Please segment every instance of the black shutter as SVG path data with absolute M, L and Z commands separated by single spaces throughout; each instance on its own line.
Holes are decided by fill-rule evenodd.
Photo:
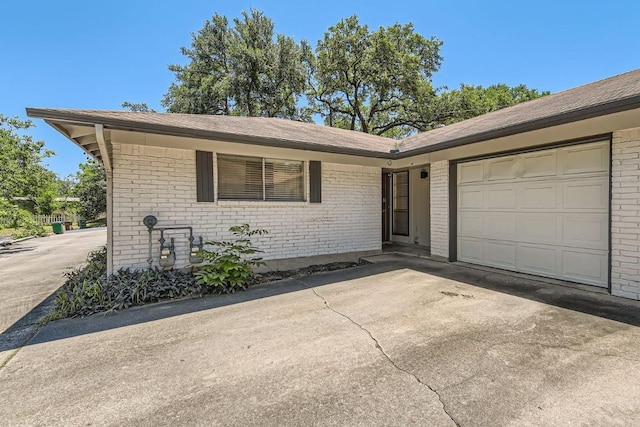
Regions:
M 321 161 L 310 161 L 309 164 L 310 190 L 310 203 L 321 203 L 322 195 L 322 188 L 321 181 L 322 183 L 321 172 Z
M 197 190 L 197 202 L 214 202 L 214 185 L 213 162 L 213 152 L 196 151 L 196 168 Z

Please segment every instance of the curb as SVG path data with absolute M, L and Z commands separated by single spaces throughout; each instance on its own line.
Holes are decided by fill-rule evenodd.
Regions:
M 10 245 L 35 238 L 37 236 L 29 236 L 18 239 L 4 242 L 0 242 L 0 246 L 10 246 Z

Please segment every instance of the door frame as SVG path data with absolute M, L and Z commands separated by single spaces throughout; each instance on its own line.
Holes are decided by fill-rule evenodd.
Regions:
M 392 173 L 390 172 L 383 171 L 382 175 L 382 242 L 391 242 L 392 212 L 392 199 L 393 195 L 392 184 Z

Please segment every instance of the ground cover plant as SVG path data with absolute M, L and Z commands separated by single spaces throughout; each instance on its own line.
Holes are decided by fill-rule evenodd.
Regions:
M 89 253 L 86 266 L 67 273 L 65 283 L 56 293 L 53 313 L 47 317 L 47 321 L 69 317 L 84 316 L 102 312 L 116 311 L 128 308 L 171 299 L 194 297 L 200 297 L 207 294 L 233 293 L 239 290 L 245 290 L 251 286 L 291 278 L 300 277 L 320 272 L 342 269 L 364 264 L 365 262 L 342 262 L 320 265 L 314 265 L 294 270 L 254 273 L 253 268 L 264 264 L 257 254 L 261 252 L 251 241 L 252 236 L 268 234 L 266 230 L 253 230 L 246 224 L 230 228 L 233 239 L 226 241 L 216 241 L 207 243 L 212 249 L 203 249 L 202 255 L 206 263 L 194 271 L 164 270 L 158 268 L 137 270 L 123 269 L 107 277 L 107 253 L 105 248 Z
M 165 271 L 158 269 L 135 270 L 123 269 L 107 277 L 106 270 L 106 247 L 89 254 L 86 266 L 66 274 L 67 280 L 57 292 L 55 297 L 54 312 L 50 319 L 89 315 L 100 312 L 121 310 L 133 306 L 141 305 L 176 298 L 202 295 L 203 289 L 192 274 L 175 270 Z

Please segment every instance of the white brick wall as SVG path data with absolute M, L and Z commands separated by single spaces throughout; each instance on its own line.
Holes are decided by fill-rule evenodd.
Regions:
M 196 201 L 195 151 L 113 143 L 113 178 L 114 186 L 113 215 L 113 248 L 114 268 L 129 267 L 145 267 L 148 254 L 148 232 L 142 221 L 143 216 L 151 214 L 157 217 L 159 226 L 187 225 L 193 227 L 195 237 L 202 236 L 205 240 L 224 239 L 230 237 L 228 230 L 230 226 L 248 223 L 254 228 L 267 228 L 271 234 L 255 238 L 256 245 L 264 251 L 264 259 L 280 259 L 381 249 L 381 168 L 322 163 L 322 204 L 312 204 L 301 202 L 288 203 L 223 201 L 215 203 Z M 165 238 L 176 237 L 177 267 L 187 265 L 188 245 L 188 232 L 166 232 Z M 157 264 L 159 248 L 159 232 L 153 232 L 153 261 Z
M 449 257 L 449 162 L 445 160 L 431 163 L 431 195 L 430 193 L 431 201 L 430 211 L 431 221 L 431 254 L 448 259 Z
M 614 295 L 640 300 L 640 128 L 613 133 L 612 159 L 612 168 L 611 239 L 612 243 L 611 266 L 611 290 Z

